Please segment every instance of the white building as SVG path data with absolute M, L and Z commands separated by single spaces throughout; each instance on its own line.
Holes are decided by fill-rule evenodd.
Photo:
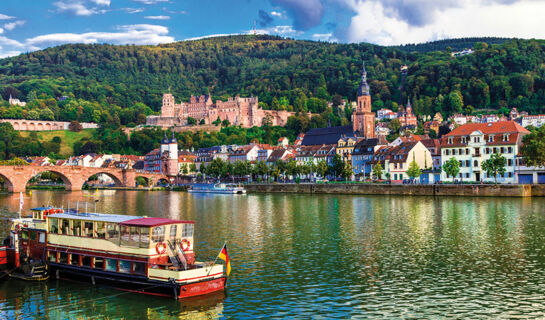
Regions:
M 526 116 L 521 117 L 521 125 L 524 127 L 531 126 L 529 125 L 536 127 L 541 127 L 544 123 L 545 125 L 545 115 L 530 115 Z
M 529 132 L 517 123 L 513 121 L 501 121 L 503 122 L 485 123 L 469 123 L 456 128 L 448 134 L 442 137 L 441 142 L 441 165 L 444 166 L 447 161 L 454 157 L 460 164 L 460 170 L 458 175 L 455 179 L 464 181 L 485 182 L 494 182 L 494 175 L 488 176 L 481 168 L 482 163 L 490 158 L 492 154 L 498 153 L 504 156 L 507 160 L 506 171 L 503 176 L 498 176 L 498 182 L 505 183 L 517 183 L 515 160 L 522 142 L 522 137 Z M 447 177 L 446 172 L 441 172 L 441 181 L 453 181 L 453 177 Z
M 18 99 L 12 98 L 12 97 L 10 94 L 9 100 L 9 104 L 12 105 L 22 106 L 26 106 L 26 102 L 23 102 Z

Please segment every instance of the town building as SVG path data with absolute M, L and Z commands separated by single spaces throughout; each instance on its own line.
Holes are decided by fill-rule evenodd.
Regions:
M 296 148 L 295 151 L 296 151 L 295 158 L 298 164 L 302 164 L 311 163 L 317 164 L 318 163 L 318 159 L 316 157 L 316 153 L 323 147 L 319 145 L 311 145 L 309 146 L 301 146 Z
M 277 161 L 282 161 L 287 162 L 294 159 L 295 158 L 295 154 L 290 149 L 284 148 L 277 148 L 272 152 L 267 160 L 267 165 L 270 166 L 274 166 Z
M 352 161 L 352 153 L 356 144 L 363 139 L 353 136 L 351 137 L 341 137 L 337 142 L 336 150 L 336 154 L 340 155 L 343 161 L 351 163 Z
M 387 143 L 384 137 L 379 136 L 378 138 L 367 139 L 363 139 L 358 142 L 354 147 L 352 154 L 352 165 L 354 173 L 357 179 L 362 179 L 371 178 L 371 174 L 372 166 L 371 162 L 374 154 L 376 150 L 382 146 L 386 145 Z
M 407 171 L 411 162 L 415 161 L 421 170 L 427 165 L 432 163 L 431 154 L 421 141 L 408 140 L 396 146 L 383 146 L 378 148 L 374 154 L 371 163 L 373 167 L 380 163 L 383 168 L 383 178 L 388 175 L 391 180 L 398 183 L 411 178 L 407 175 Z
M 13 98 L 10 94 L 9 100 L 8 100 L 10 105 L 15 105 L 24 107 L 25 105 L 26 107 L 26 102 L 21 101 L 18 99 Z
M 222 101 L 218 100 L 214 102 L 210 96 L 202 95 L 199 97 L 191 96 L 190 101 L 176 104 L 173 95 L 169 93 L 164 93 L 162 101 L 161 116 L 148 116 L 146 120 L 146 125 L 155 126 L 166 128 L 178 126 L 187 126 L 189 118 L 195 119 L 198 124 L 210 124 L 219 119 L 221 121 L 227 120 L 231 124 L 248 128 L 255 126 L 262 126 L 266 122 L 275 126 L 283 126 L 287 124 L 287 119 L 296 113 L 280 110 L 263 110 L 258 106 L 259 102 L 257 97 L 231 97 L 226 101 Z
M 392 111 L 392 110 L 384 108 L 377 110 L 377 118 L 379 121 L 388 120 L 394 119 L 397 118 L 397 113 Z
M 441 177 L 441 181 L 453 181 L 454 179 L 466 181 L 485 182 L 494 182 L 494 175 L 488 176 L 481 168 L 482 163 L 490 158 L 492 154 L 499 153 L 507 159 L 506 170 L 505 175 L 498 177 L 498 181 L 504 183 L 516 183 L 517 179 L 515 175 L 515 160 L 524 135 L 530 132 L 514 121 L 502 121 L 504 122 L 482 123 L 469 123 L 456 128 L 441 138 L 441 165 L 443 166 L 449 159 L 453 158 L 460 162 L 460 171 L 457 177 L 447 177 L 446 173 L 442 172 Z
M 144 160 L 144 170 L 149 172 L 160 173 L 173 176 L 178 174 L 179 167 L 178 164 L 178 146 L 177 141 L 173 133 L 171 139 L 167 139 L 166 134 L 161 142 L 161 147 L 152 151 L 145 155 Z
M 527 116 L 523 116 L 520 118 L 520 122 L 523 127 L 533 126 L 535 127 L 539 127 L 543 126 L 544 123 L 545 125 L 545 115 L 525 115 Z
M 403 106 L 400 106 L 398 111 L 397 118 L 400 122 L 401 127 L 404 128 L 408 127 L 411 128 L 416 128 L 418 124 L 417 117 L 412 112 L 412 107 L 409 99 L 406 107 L 404 110 Z

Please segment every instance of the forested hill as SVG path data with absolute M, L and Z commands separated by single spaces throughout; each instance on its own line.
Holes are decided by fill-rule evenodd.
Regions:
M 480 42 L 488 45 L 497 44 L 502 44 L 510 40 L 509 38 L 487 37 L 473 37 L 469 38 L 464 38 L 450 39 L 440 40 L 417 44 L 407 44 L 394 47 L 405 51 L 412 52 L 416 52 L 425 53 L 433 51 L 442 51 L 450 49 L 452 52 L 461 51 L 467 49 L 471 49 L 475 44 Z
M 248 35 L 213 38 L 154 46 L 64 45 L 0 60 L 0 92 L 5 100 L 11 95 L 30 103 L 25 107 L 9 107 L 6 102 L 0 102 L 0 118 L 53 118 L 57 120 L 104 121 L 132 125 L 145 121 L 145 115 L 160 109 L 162 93 L 170 89 L 178 101 L 187 99 L 192 94 L 210 94 L 216 99 L 238 94 L 242 96 L 257 95 L 264 108 L 325 113 L 327 104 L 336 94 L 355 100 L 362 62 L 365 61 L 375 109 L 385 106 L 396 110 L 399 101 L 406 103 L 409 96 L 417 114 L 431 114 L 440 111 L 447 115 L 456 112 L 490 108 L 505 111 L 508 106 L 535 113 L 545 111 L 545 40 L 509 40 L 499 44 L 476 43 L 473 47 L 475 54 L 454 58 L 446 51 L 419 53 L 394 47 L 386 47 L 368 44 L 342 44 L 285 39 L 277 37 Z M 400 67 L 408 64 L 408 75 L 403 87 Z M 63 95 L 68 99 L 57 99 Z

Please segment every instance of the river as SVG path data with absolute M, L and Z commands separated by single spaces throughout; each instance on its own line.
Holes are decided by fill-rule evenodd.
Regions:
M 94 211 L 94 199 L 99 212 L 154 216 L 196 220 L 195 247 L 198 260 L 213 260 L 226 239 L 233 269 L 225 293 L 204 298 L 177 301 L 125 292 L 81 283 L 52 280 L 42 284 L 0 279 L 0 318 L 37 319 L 100 318 L 119 319 L 224 318 L 421 318 L 541 318 L 545 317 L 545 199 L 533 198 L 406 197 L 278 194 L 252 194 L 240 196 L 216 195 L 199 195 L 176 192 L 114 191 L 83 192 L 35 191 L 25 194 L 25 209 L 45 204 L 75 207 L 77 202 L 88 202 L 88 211 Z M 19 194 L 0 194 L 2 212 L 18 210 Z M 6 221 L 2 219 L 0 230 L 5 236 Z

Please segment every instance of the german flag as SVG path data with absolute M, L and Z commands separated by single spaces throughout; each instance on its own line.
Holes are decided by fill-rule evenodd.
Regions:
M 226 262 L 226 271 L 228 277 L 231 271 L 231 267 L 227 250 L 227 246 L 225 243 L 221 251 L 220 252 L 218 257 Z

